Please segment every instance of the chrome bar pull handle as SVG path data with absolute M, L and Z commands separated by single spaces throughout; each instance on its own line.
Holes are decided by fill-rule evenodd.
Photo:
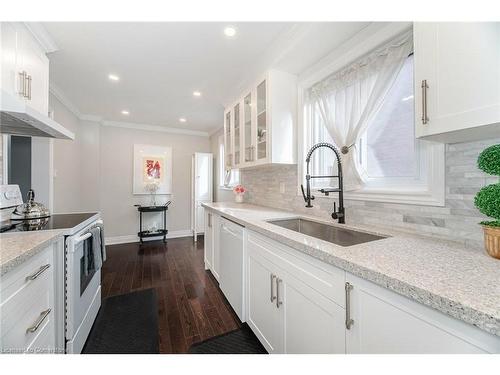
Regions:
M 354 323 L 354 319 L 351 319 L 350 308 L 350 293 L 353 288 L 353 287 L 349 282 L 345 282 L 345 306 L 346 310 L 345 323 L 346 329 L 348 329 L 349 330 Z
M 427 110 L 427 90 L 429 87 L 427 83 L 427 80 L 422 80 L 421 86 L 422 92 L 422 124 L 427 124 L 429 120 Z
M 46 265 L 39 267 L 41 268 L 32 274 L 26 277 L 26 280 L 31 280 L 31 281 L 36 279 L 37 278 L 42 274 L 49 268 L 50 268 L 50 264 L 46 264 Z
M 274 279 L 277 277 L 273 274 L 271 274 L 270 277 L 270 300 L 272 304 L 276 298 L 276 296 L 274 294 Z
M 26 95 L 26 72 L 24 71 L 20 72 L 19 73 L 20 85 L 19 90 L 19 94 L 23 96 L 25 99 Z
M 208 227 L 211 228 L 212 226 L 211 213 L 208 213 Z
M 29 76 L 27 76 L 28 85 L 27 86 L 27 99 L 30 100 L 32 99 L 32 93 L 31 95 L 32 89 L 32 78 L 30 74 Z
M 32 327 L 27 328 L 26 333 L 32 333 L 36 332 L 42 323 L 47 317 L 50 314 L 51 310 L 50 308 L 46 310 L 41 312 L 39 317 Z
M 282 301 L 280 299 L 280 292 L 279 294 L 280 287 L 280 283 L 283 281 L 279 278 L 277 278 L 276 281 L 276 306 L 279 310 L 280 305 L 282 305 Z

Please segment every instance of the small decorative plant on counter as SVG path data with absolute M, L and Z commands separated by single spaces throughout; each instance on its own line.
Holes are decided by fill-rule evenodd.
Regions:
M 483 227 L 485 243 L 485 247 L 489 255 L 500 260 L 500 182 L 483 187 L 477 194 L 474 201 L 475 205 L 480 212 L 494 219 L 490 221 L 484 221 L 480 223 Z M 500 143 L 487 148 L 478 156 L 478 168 L 491 175 L 500 176 Z
M 235 202 L 240 203 L 244 202 L 243 201 L 243 198 L 246 191 L 246 190 L 242 185 L 238 185 L 233 188 L 233 192 L 235 195 Z

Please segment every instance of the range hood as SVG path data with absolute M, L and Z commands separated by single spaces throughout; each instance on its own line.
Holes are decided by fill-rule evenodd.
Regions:
M 37 111 L 26 105 L 24 101 L 14 97 L 2 91 L 1 94 L 0 123 L 0 133 L 41 137 L 45 137 L 74 140 L 74 134 L 63 126 L 47 116 Z

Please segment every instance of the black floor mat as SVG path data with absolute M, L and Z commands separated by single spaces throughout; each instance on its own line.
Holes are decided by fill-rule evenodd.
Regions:
M 194 344 L 190 347 L 188 352 L 191 354 L 267 354 L 266 350 L 259 341 L 247 324 L 244 324 L 240 329 L 215 337 L 209 339 L 199 343 Z
M 141 291 L 110 297 L 103 300 L 101 307 L 82 352 L 84 354 L 159 354 L 158 314 L 157 297 L 154 288 Z

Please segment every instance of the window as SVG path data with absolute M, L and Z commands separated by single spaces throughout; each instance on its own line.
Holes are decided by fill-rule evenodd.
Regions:
M 444 177 L 439 175 L 444 169 L 444 146 L 415 139 L 414 118 L 413 55 L 410 55 L 407 59 L 375 116 L 371 119 L 367 129 L 357 142 L 353 151 L 357 153 L 356 169 L 362 178 L 363 185 L 361 189 L 346 193 L 346 198 L 355 199 L 441 205 L 443 205 Z M 334 143 L 323 122 L 318 103 L 304 103 L 304 155 L 313 144 L 320 142 Z M 316 175 L 337 175 L 336 159 L 329 150 L 324 149 L 313 154 L 310 165 L 310 173 Z M 337 179 L 319 179 L 311 179 L 311 188 L 336 187 L 338 183 Z M 305 170 L 300 176 L 303 181 L 305 174 Z
M 225 165 L 225 158 L 224 137 L 220 135 L 219 140 L 219 186 L 222 188 L 231 188 L 239 184 L 240 178 L 240 174 L 238 169 L 226 170 Z
M 425 176 L 421 174 L 419 149 L 421 143 L 415 138 L 414 119 L 413 70 L 413 56 L 411 55 L 406 61 L 398 75 L 395 82 L 386 97 L 380 109 L 372 121 L 365 133 L 360 139 L 357 146 L 359 164 L 358 169 L 362 176 L 366 186 L 393 186 L 414 184 L 423 184 Z

